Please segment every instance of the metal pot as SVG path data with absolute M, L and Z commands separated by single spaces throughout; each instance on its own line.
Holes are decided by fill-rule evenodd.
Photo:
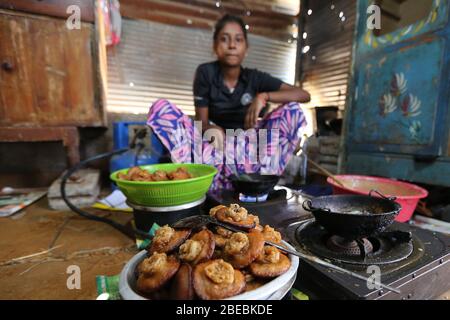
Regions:
M 239 176 L 231 175 L 230 179 L 234 189 L 238 192 L 248 196 L 259 196 L 267 194 L 275 187 L 281 177 L 274 175 L 248 174 L 243 175 Z
M 382 232 L 393 223 L 395 219 L 401 210 L 401 206 L 395 202 L 395 198 L 387 198 L 376 191 L 371 191 L 368 196 L 352 195 L 341 195 L 321 197 L 315 198 L 311 200 L 306 200 L 303 204 L 303 208 L 313 214 L 318 223 L 324 227 L 331 234 L 340 236 L 348 240 L 356 240 L 373 236 Z M 377 193 L 381 197 L 374 197 L 372 193 Z

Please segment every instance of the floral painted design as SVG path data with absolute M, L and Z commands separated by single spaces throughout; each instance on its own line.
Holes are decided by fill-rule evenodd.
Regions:
M 408 81 L 403 73 L 395 73 L 392 77 L 390 83 L 389 93 L 384 94 L 380 97 L 379 106 L 379 113 L 382 118 L 386 118 L 390 115 L 397 111 L 401 112 L 402 119 L 398 124 L 408 129 L 412 139 L 416 141 L 420 141 L 420 136 L 422 125 L 419 120 L 411 120 L 422 114 L 421 108 L 422 104 L 421 100 L 416 96 L 408 92 L 408 86 L 407 88 Z
M 392 79 L 391 84 L 391 92 L 393 96 L 397 97 L 405 93 L 407 89 L 407 85 L 408 81 L 405 78 L 404 73 L 399 73 L 401 74 L 395 74 Z
M 411 136 L 415 141 L 420 141 L 420 140 L 419 136 L 421 132 L 422 126 L 420 121 L 413 121 L 410 126 L 409 129 Z
M 419 116 L 421 113 L 420 109 L 421 105 L 421 101 L 418 98 L 411 94 L 408 94 L 403 100 L 401 108 L 404 117 L 409 117 L 407 118 L 415 117 Z
M 387 117 L 385 116 L 393 112 L 397 109 L 396 98 L 395 98 L 390 94 L 384 94 L 380 100 L 380 105 L 379 103 L 380 109 L 380 115 L 383 117 Z

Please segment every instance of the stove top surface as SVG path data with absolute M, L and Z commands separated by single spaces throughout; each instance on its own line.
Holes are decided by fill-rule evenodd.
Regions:
M 387 265 L 409 259 L 414 250 L 414 247 L 423 248 L 421 241 L 409 231 L 402 231 L 397 228 L 393 227 L 387 230 L 382 234 L 357 241 L 349 241 L 331 234 L 313 219 L 300 225 L 295 231 L 294 237 L 296 241 L 304 250 L 320 257 L 328 259 L 336 263 L 347 263 L 355 265 L 367 266 L 374 265 Z
M 282 232 L 284 238 L 299 250 L 319 257 L 327 261 L 363 275 L 369 277 L 373 274 L 368 272 L 370 267 L 377 266 L 381 272 L 381 283 L 399 288 L 403 292 L 399 295 L 394 293 L 376 289 L 370 289 L 365 282 L 306 261 L 301 262 L 297 280 L 295 287 L 309 294 L 312 298 L 325 299 L 431 299 L 436 297 L 450 289 L 450 236 L 425 230 L 404 223 L 395 223 L 387 230 L 391 232 L 399 231 L 403 234 L 410 234 L 410 241 L 404 241 L 399 248 L 392 244 L 392 239 L 388 236 L 381 239 L 382 244 L 375 244 L 375 252 L 364 259 L 357 255 L 345 258 L 330 256 L 327 247 L 323 245 L 323 238 L 326 233 L 322 228 L 318 228 L 311 214 L 303 210 L 302 204 L 306 198 L 288 189 L 282 189 L 270 194 L 268 201 L 254 204 L 236 202 L 236 197 L 233 192 L 221 192 L 213 196 L 209 195 L 207 201 L 207 206 L 212 207 L 219 204 L 227 205 L 233 203 L 238 203 L 260 217 L 261 224 L 268 224 Z M 380 257 L 378 245 L 384 245 L 384 250 L 388 252 L 388 258 L 386 263 L 386 257 Z M 395 250 L 388 249 L 392 246 Z
M 313 219 L 308 221 L 291 224 L 286 230 L 285 234 L 299 251 L 317 256 L 332 263 L 367 277 L 373 276 L 373 266 L 377 267 L 380 272 L 380 279 L 383 284 L 398 288 L 402 291 L 401 295 L 371 288 L 365 283 L 351 277 L 305 261 L 303 267 L 304 272 L 300 272 L 299 285 L 302 286 L 302 280 L 310 284 L 306 287 L 316 286 L 322 294 L 331 298 L 376 299 L 384 298 L 389 299 L 431 299 L 450 289 L 450 240 L 448 236 L 413 227 L 407 224 L 394 223 L 388 231 L 392 230 L 410 232 L 412 236 L 411 243 L 401 245 L 400 251 L 412 249 L 410 254 L 393 262 L 381 263 L 377 257 L 368 257 L 364 263 L 360 261 L 342 261 L 342 258 L 327 257 L 327 253 L 323 246 L 317 243 L 311 244 L 311 239 L 307 240 L 298 236 L 307 227 L 317 224 Z M 392 253 L 388 253 L 387 260 L 393 259 Z M 320 247 L 325 253 L 315 248 Z

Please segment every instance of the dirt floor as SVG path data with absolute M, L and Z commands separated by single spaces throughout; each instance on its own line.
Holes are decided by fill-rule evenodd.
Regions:
M 110 276 L 119 274 L 126 262 L 137 252 L 135 241 L 127 237 L 113 228 L 105 224 L 84 219 L 69 211 L 54 211 L 48 208 L 47 198 L 43 198 L 28 208 L 8 218 L 0 218 L 0 299 L 93 299 L 97 298 L 96 275 L 105 275 Z M 74 265 L 79 266 L 81 271 L 81 289 L 68 289 L 67 282 L 69 275 L 67 271 L 68 267 Z M 95 211 L 102 216 L 107 216 L 123 224 L 128 223 L 132 218 L 130 213 L 114 213 Z M 450 290 L 439 298 L 447 301 L 450 296 Z
M 97 298 L 96 281 L 96 275 L 117 275 L 129 259 L 138 252 L 134 241 L 106 224 L 85 219 L 69 211 L 54 211 L 48 208 L 46 197 L 31 206 L 11 217 L 5 218 L 0 218 L 0 299 L 93 299 Z M 81 289 L 68 289 L 67 284 L 68 277 L 67 268 L 72 265 L 80 266 L 81 276 Z M 131 219 L 131 213 L 112 213 L 97 211 L 100 215 L 109 217 L 121 223 L 128 223 Z M 43 254 L 35 255 L 47 250 L 51 250 Z

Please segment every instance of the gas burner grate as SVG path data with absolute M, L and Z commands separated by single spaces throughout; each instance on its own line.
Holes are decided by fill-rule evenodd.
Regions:
M 356 240 L 350 241 L 343 238 L 339 236 L 330 236 L 326 242 L 326 246 L 332 251 L 345 256 L 354 256 L 359 257 L 357 256 L 365 257 L 374 251 L 374 247 L 372 242 L 365 238 L 360 240 Z
M 360 241 L 360 244 L 356 241 L 347 241 L 342 238 L 330 234 L 314 220 L 303 224 L 296 230 L 295 235 L 297 242 L 306 250 L 320 257 L 328 259 L 336 262 L 360 265 L 385 265 L 405 260 L 411 255 L 414 249 L 411 234 L 407 232 L 395 231 L 383 233 L 376 237 L 372 237 Z

